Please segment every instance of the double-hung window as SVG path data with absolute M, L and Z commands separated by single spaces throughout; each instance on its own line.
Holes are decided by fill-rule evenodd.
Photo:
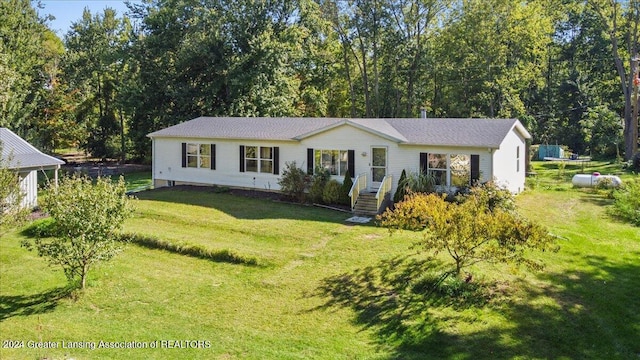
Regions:
M 354 150 L 330 150 L 307 148 L 307 172 L 310 176 L 315 173 L 316 169 L 326 169 L 330 175 L 337 176 L 345 176 L 348 172 L 351 177 L 355 177 L 355 154 Z
M 205 168 L 215 170 L 215 144 L 187 143 L 182 143 L 182 167 L 191 168 Z
M 436 185 L 456 187 L 465 187 L 473 184 L 473 182 L 479 180 L 479 156 L 477 155 L 439 153 L 420 153 L 421 168 L 423 172 L 433 177 Z
M 462 154 L 450 154 L 449 162 L 450 176 L 450 185 L 456 187 L 465 187 L 471 185 L 471 159 L 470 155 Z
M 428 153 L 428 162 L 427 173 L 433 177 L 436 185 L 447 185 L 447 172 L 448 168 L 447 163 L 447 154 L 440 154 Z
M 278 174 L 278 147 L 248 146 L 240 146 L 240 172 L 252 172 L 274 174 Z
M 272 173 L 273 171 L 273 147 L 245 146 L 245 171 L 249 172 Z
M 344 176 L 349 168 L 348 163 L 348 150 L 319 150 L 315 149 L 314 152 L 314 156 L 316 168 L 320 168 L 324 169 L 328 171 L 330 175 Z

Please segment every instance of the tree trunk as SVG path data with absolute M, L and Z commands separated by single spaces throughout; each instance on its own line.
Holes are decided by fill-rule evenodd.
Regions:
M 83 264 L 81 276 L 81 288 L 83 291 L 86 287 L 86 279 L 88 271 L 88 264 Z
M 373 24 L 373 60 L 374 82 L 374 89 L 375 111 L 374 117 L 380 117 L 380 113 L 381 105 L 380 107 L 379 84 L 378 54 L 378 18 L 377 14 L 378 6 L 376 1 L 374 1 Z
M 625 155 L 624 159 L 627 161 L 631 160 L 638 151 L 638 115 L 640 104 L 638 93 L 638 86 L 636 86 L 635 81 L 638 75 L 639 60 L 637 54 L 631 59 L 631 73 L 629 77 L 628 86 L 625 101 L 625 108 L 624 129 L 623 134 L 625 145 Z M 628 111 L 627 106 L 631 107 Z
M 355 117 L 356 113 L 356 99 L 354 87 L 352 79 L 351 79 L 349 62 L 347 48 L 346 40 L 343 40 L 343 58 L 345 70 L 345 74 L 348 84 L 350 94 L 351 106 L 351 117 Z
M 119 111 L 120 125 L 121 155 L 120 164 L 124 164 L 126 160 L 126 148 L 125 144 L 124 123 L 124 118 L 122 108 L 120 108 Z
M 367 63 L 366 59 L 367 55 L 363 38 L 360 35 L 358 30 L 358 35 L 360 46 L 359 45 L 362 58 L 362 63 L 360 67 L 363 83 L 363 88 L 365 100 L 365 117 L 371 117 L 371 104 L 369 90 L 369 83 L 367 67 Z
M 611 19 L 608 19 L 602 9 L 593 1 L 592 5 L 604 21 L 611 20 L 611 25 L 607 28 L 611 43 L 614 62 L 625 101 L 624 110 L 624 124 L 625 160 L 630 160 L 638 150 L 637 144 L 638 140 L 638 130 L 637 111 L 638 107 L 637 99 L 632 99 L 634 97 L 634 79 L 638 69 L 637 56 L 638 26 L 640 18 L 636 12 L 630 21 L 633 21 L 633 29 L 627 28 L 628 50 L 632 57 L 631 62 L 631 72 L 627 75 L 624 65 L 620 55 L 617 34 L 619 29 L 617 25 L 617 12 L 619 4 L 615 1 L 611 1 L 612 9 Z

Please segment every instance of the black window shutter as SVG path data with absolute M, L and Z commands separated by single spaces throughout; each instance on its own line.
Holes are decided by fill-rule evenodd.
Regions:
M 211 170 L 215 170 L 216 168 L 216 146 L 215 144 L 211 144 L 210 155 L 211 153 L 211 160 L 210 162 L 211 166 Z
M 424 174 L 428 173 L 427 172 L 428 166 L 428 153 L 420 153 L 420 171 Z
M 471 185 L 476 185 L 476 183 L 480 180 L 479 159 L 479 155 L 475 154 L 476 155 L 471 155 Z
M 245 172 L 245 164 L 244 160 L 245 156 L 245 146 L 241 145 L 240 146 L 240 155 L 239 167 L 240 167 L 239 171 L 241 172 Z
M 355 151 L 353 150 L 348 150 L 348 159 L 347 170 L 349 173 L 350 177 L 354 178 L 355 176 Z
M 273 147 L 273 174 L 278 175 L 279 173 L 279 147 Z
M 186 143 L 182 143 L 182 166 L 184 169 L 187 165 L 187 153 L 186 155 L 187 149 L 187 145 Z
M 314 149 L 310 148 L 308 148 L 307 151 L 307 174 L 312 175 L 314 171 Z

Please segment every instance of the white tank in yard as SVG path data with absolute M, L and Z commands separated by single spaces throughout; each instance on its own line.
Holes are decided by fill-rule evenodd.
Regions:
M 604 182 L 604 186 L 609 187 L 618 187 L 622 185 L 622 181 L 618 176 L 610 175 L 602 175 L 597 172 L 591 174 L 576 174 L 572 179 L 572 184 L 576 187 L 596 187 L 600 182 Z

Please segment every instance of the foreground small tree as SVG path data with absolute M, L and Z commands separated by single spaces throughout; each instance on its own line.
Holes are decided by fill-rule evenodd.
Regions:
M 57 189 L 52 189 L 43 203 L 43 209 L 53 217 L 53 232 L 57 237 L 46 239 L 36 239 L 22 244 L 30 249 L 35 248 L 40 256 L 47 258 L 51 265 L 61 266 L 69 282 L 84 289 L 88 272 L 95 263 L 109 260 L 123 249 L 118 233 L 126 219 L 131 215 L 132 209 L 123 178 L 114 183 L 108 178 L 99 178 L 94 184 L 89 178 L 81 177 L 63 178 Z
M 477 189 L 459 203 L 447 202 L 444 195 L 411 193 L 404 201 L 397 204 L 394 210 L 388 210 L 379 217 L 380 223 L 392 232 L 399 229 L 417 230 L 424 231 L 424 235 L 418 246 L 434 254 L 445 253 L 454 261 L 455 267 L 452 273 L 459 276 L 464 268 L 481 262 L 523 264 L 530 268 L 541 269 L 542 263 L 526 258 L 525 254 L 530 250 L 556 250 L 555 237 L 549 234 L 546 229 L 519 216 L 516 212 L 497 207 L 490 209 L 489 198 L 482 189 Z

